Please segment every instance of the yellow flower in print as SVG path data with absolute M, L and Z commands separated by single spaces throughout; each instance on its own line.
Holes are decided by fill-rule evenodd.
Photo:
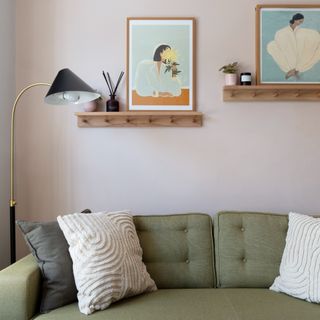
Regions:
M 178 60 L 178 55 L 177 51 L 170 48 L 166 48 L 161 54 L 161 57 L 162 61 L 165 65 L 165 69 L 164 73 L 171 72 L 172 72 L 172 77 L 175 78 L 181 71 L 177 69 L 177 66 L 180 64 L 176 61 Z
M 162 59 L 170 63 L 171 62 L 176 62 L 178 57 L 177 51 L 170 48 L 167 48 L 167 49 L 163 51 L 162 55 Z

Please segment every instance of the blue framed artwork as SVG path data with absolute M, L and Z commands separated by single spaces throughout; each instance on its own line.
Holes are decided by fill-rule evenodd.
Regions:
M 256 68 L 257 84 L 320 84 L 320 5 L 258 5 L 256 8 Z
M 194 65 L 195 57 L 195 18 L 127 18 L 127 111 L 163 111 L 167 110 L 182 111 L 190 110 L 191 111 L 195 109 L 195 69 Z

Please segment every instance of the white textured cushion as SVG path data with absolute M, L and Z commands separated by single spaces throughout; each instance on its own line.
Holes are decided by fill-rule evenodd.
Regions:
M 73 268 L 76 286 L 78 291 L 79 308 L 82 313 L 86 314 L 90 314 L 97 310 L 101 310 L 105 309 L 113 302 L 122 299 L 122 298 L 156 290 L 156 286 L 147 271 L 142 259 L 142 250 L 136 232 L 132 216 L 127 212 L 100 212 L 88 215 L 78 213 L 57 217 L 58 222 L 70 247 L 69 249 L 71 257 L 73 261 Z
M 295 213 L 289 213 L 289 226 L 286 239 L 286 243 L 280 267 L 280 276 L 277 277 L 270 289 L 277 292 L 283 292 L 289 295 L 311 302 L 320 303 L 320 219 Z

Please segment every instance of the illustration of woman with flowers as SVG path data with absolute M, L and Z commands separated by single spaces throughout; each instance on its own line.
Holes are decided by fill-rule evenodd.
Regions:
M 181 82 L 178 75 L 181 71 L 178 70 L 177 53 L 169 45 L 163 44 L 157 47 L 154 53 L 153 60 L 143 60 L 138 64 L 135 79 L 135 85 L 137 94 L 144 97 L 150 96 L 155 97 L 176 97 L 181 95 Z

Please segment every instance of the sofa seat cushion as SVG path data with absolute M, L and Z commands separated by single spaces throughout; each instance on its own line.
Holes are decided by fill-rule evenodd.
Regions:
M 112 305 L 109 309 L 97 312 L 90 316 L 90 320 L 142 320 L 146 319 L 159 320 L 236 320 L 299 320 L 303 319 L 314 320 L 320 320 L 320 306 L 290 297 L 284 294 L 273 292 L 267 289 L 255 289 L 162 289 L 154 292 L 123 300 Z M 71 320 L 88 319 L 88 317 L 80 313 L 76 304 L 72 304 L 54 310 L 47 314 L 39 315 L 35 320 L 57 320 L 66 319 Z

